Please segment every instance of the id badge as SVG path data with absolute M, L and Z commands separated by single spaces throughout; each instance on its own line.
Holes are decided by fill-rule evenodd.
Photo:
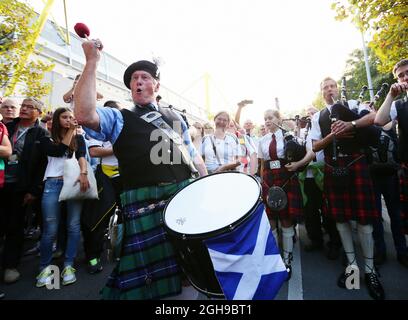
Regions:
M 269 162 L 270 168 L 271 169 L 279 169 L 281 168 L 280 161 L 278 160 L 274 160 L 276 161 L 271 161 Z
M 14 154 L 10 155 L 10 156 L 8 160 L 8 164 L 11 165 L 18 164 L 18 156 L 17 154 Z

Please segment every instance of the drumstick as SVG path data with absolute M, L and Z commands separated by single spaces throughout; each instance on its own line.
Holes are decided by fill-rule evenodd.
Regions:
M 89 41 L 90 41 L 89 37 L 90 33 L 90 31 L 86 24 L 82 23 L 76 23 L 74 27 L 74 29 L 77 34 L 80 38 L 84 38 Z M 97 48 L 101 48 L 101 44 L 100 43 L 96 43 Z

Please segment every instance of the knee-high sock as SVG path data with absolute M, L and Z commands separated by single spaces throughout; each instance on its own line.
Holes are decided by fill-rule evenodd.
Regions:
M 374 271 L 374 243 L 372 234 L 373 230 L 373 229 L 372 225 L 364 225 L 358 224 L 357 228 L 361 246 L 364 255 L 365 263 L 365 273 L 369 273 Z
M 290 264 L 291 257 L 293 249 L 293 241 L 294 231 L 293 226 L 287 227 L 289 228 L 282 227 L 282 239 L 283 259 L 285 264 Z
M 272 230 L 272 233 L 274 237 L 276 244 L 277 247 L 279 247 L 278 237 L 278 233 L 277 228 L 276 228 Z
M 336 226 L 340 236 L 342 244 L 346 254 L 348 261 L 349 265 L 354 264 L 352 265 L 357 265 L 356 261 L 355 256 L 353 241 L 351 227 L 349 223 L 336 223 Z

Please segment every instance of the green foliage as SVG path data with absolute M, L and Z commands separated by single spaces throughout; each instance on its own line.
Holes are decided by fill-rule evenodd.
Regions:
M 320 91 L 316 94 L 316 95 L 315 99 L 312 101 L 312 105 L 315 107 L 320 110 L 324 108 L 325 106 L 326 105 L 324 100 Z
M 408 57 L 408 5 L 407 0 L 341 0 L 332 4 L 332 8 L 337 14 L 336 19 L 343 20 L 350 17 L 354 24 L 363 31 L 369 30 L 372 35 L 372 40 L 369 45 L 379 59 L 378 70 L 384 73 L 390 72 L 395 64 L 400 60 Z
M 347 94 L 348 99 L 353 99 L 357 100 L 361 90 L 364 85 L 368 86 L 367 81 L 366 71 L 363 51 L 358 49 L 353 51 L 350 55 L 350 58 L 346 62 L 346 66 L 344 76 L 346 77 L 347 89 L 348 93 Z M 381 64 L 380 60 L 370 49 L 368 52 L 368 58 L 372 81 L 374 90 L 374 94 L 378 91 L 382 83 L 386 83 L 390 84 L 395 82 L 391 73 L 382 73 L 379 67 Z M 369 91 L 366 91 L 362 101 L 370 100 Z M 377 107 L 380 106 L 384 98 L 383 96 L 376 104 Z
M 36 15 L 32 8 L 26 4 L 15 0 L 1 0 L 0 7 L 0 91 L 6 92 L 10 95 L 14 93 L 9 91 L 13 82 L 23 84 L 20 94 L 33 96 L 40 98 L 48 94 L 51 88 L 49 84 L 42 82 L 45 73 L 52 70 L 55 65 L 46 63 L 38 59 L 37 53 L 33 52 L 28 60 L 21 59 L 28 54 L 26 53 L 32 52 L 35 45 L 35 30 L 37 26 L 35 21 Z M 18 67 L 23 62 L 25 66 Z

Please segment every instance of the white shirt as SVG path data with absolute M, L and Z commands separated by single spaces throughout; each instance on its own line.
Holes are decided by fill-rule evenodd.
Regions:
M 105 142 L 93 139 L 89 139 L 88 142 L 88 148 L 95 147 L 111 148 L 112 146 L 112 144 L 108 141 Z M 104 165 L 114 166 L 118 166 L 118 159 L 113 155 L 109 155 L 111 156 L 102 157 L 101 160 L 101 164 Z
M 396 120 L 397 118 L 397 113 L 395 101 L 393 101 L 391 105 L 390 112 L 390 116 L 391 120 Z M 406 98 L 408 99 L 408 93 Z
M 259 159 L 270 160 L 269 151 L 269 146 L 272 140 L 272 133 L 269 132 L 269 133 L 264 136 L 259 140 L 258 151 L 258 157 Z M 281 129 L 279 129 L 274 133 L 275 135 L 276 140 L 277 144 L 277 155 L 279 159 L 283 159 L 284 157 L 284 146 L 283 133 Z
M 64 174 L 64 163 L 67 158 L 66 154 L 62 157 L 52 157 L 48 156 L 48 162 L 44 176 L 43 182 L 44 181 L 48 178 L 54 177 L 62 177 Z
M 220 165 L 228 164 L 234 162 L 236 157 L 240 154 L 240 146 L 236 137 L 228 133 L 227 132 L 224 139 L 219 139 L 212 135 L 204 136 L 200 151 L 201 155 L 205 157 L 205 165 L 209 171 L 213 171 L 217 169 Z M 214 141 L 215 148 L 219 159 L 219 162 L 214 152 L 212 141 Z

